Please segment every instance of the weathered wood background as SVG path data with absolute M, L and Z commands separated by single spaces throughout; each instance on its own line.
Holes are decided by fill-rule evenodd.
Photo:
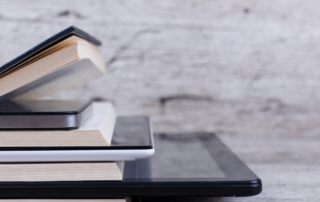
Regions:
M 264 181 L 264 192 L 257 197 L 228 199 L 207 199 L 217 201 L 319 201 L 320 171 L 320 9 L 320 2 L 313 0 L 304 1 L 300 0 L 261 1 L 246 0 L 224 1 L 185 0 L 173 1 L 101 1 L 95 0 L 62 1 L 0 0 L 0 66 L 57 32 L 71 25 L 75 25 L 95 36 L 103 42 L 101 51 L 108 67 L 108 75 L 90 83 L 50 97 L 61 99 L 83 98 L 92 99 L 105 99 L 113 101 L 119 115 L 148 115 L 152 117 L 155 132 L 184 132 L 205 131 L 217 133 Z

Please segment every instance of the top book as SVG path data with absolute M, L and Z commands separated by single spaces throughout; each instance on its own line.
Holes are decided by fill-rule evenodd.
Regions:
M 72 87 L 86 83 L 91 80 L 101 76 L 106 73 L 105 63 L 99 52 L 98 47 L 101 43 L 96 39 L 78 28 L 71 26 L 46 40 L 13 60 L 0 67 L 0 100 L 17 99 L 38 99 Z

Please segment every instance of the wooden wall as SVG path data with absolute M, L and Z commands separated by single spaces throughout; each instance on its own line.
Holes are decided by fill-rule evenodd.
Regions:
M 0 65 L 3 64 L 59 31 L 71 25 L 75 25 L 95 36 L 103 42 L 101 51 L 108 67 L 108 75 L 89 84 L 49 97 L 63 99 L 105 99 L 113 101 L 119 115 L 149 115 L 153 119 L 155 132 L 207 131 L 220 134 L 243 135 L 292 136 L 320 136 L 319 120 L 320 116 L 320 44 L 320 4 L 316 1 L 304 1 L 284 0 L 271 2 L 247 0 L 225 1 L 187 1 L 183 0 L 175 1 L 105 1 L 101 0 L 55 1 L 8 1 L 0 0 Z

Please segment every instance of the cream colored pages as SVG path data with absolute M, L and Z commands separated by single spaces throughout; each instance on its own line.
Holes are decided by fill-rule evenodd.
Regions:
M 105 140 L 110 145 L 116 120 L 116 113 L 113 107 L 112 103 L 106 102 L 94 102 L 93 105 L 93 112 L 95 116 L 95 118 L 90 118 L 77 130 L 86 131 L 93 131 L 97 129 L 95 128 L 98 128 Z M 108 114 L 107 116 L 105 115 Z
M 115 162 L 101 162 L 97 163 L 0 163 L 0 182 L 11 181 L 99 181 L 104 180 L 108 181 L 113 180 L 122 180 L 122 174 Z
M 60 69 L 37 80 L 17 90 L 12 92 L 11 99 L 18 100 L 35 100 L 43 98 L 43 97 L 51 95 L 60 91 L 80 85 L 88 82 L 103 75 L 103 74 L 94 64 L 91 59 L 82 59 L 75 62 L 65 67 Z M 27 87 L 30 86 L 30 88 Z
M 56 70 L 74 62 L 80 60 L 77 51 L 77 44 L 73 44 L 64 48 L 59 51 L 53 53 L 25 67 L 13 72 L 6 76 L 0 79 L 0 96 L 10 92 L 33 81 L 38 79 Z
M 0 202 L 126 202 L 126 199 L 3 199 L 1 200 L 0 198 Z
M 72 36 L 55 45 L 45 50 L 29 59 L 18 65 L 13 67 L 13 68 L 3 74 L 0 75 L 0 78 L 5 76 L 13 72 L 30 64 L 46 56 L 63 48 L 73 43 L 77 43 L 78 41 L 82 41 L 84 40 L 80 38 L 75 36 Z
M 85 121 L 79 129 L 75 130 L 61 130 L 27 131 L 0 131 L 0 146 L 12 147 L 17 146 L 110 146 L 111 141 L 116 120 L 116 116 L 115 111 L 111 103 L 107 102 L 94 102 L 92 115 Z
M 0 202 L 126 202 L 126 199 L 3 199 L 1 200 L 0 198 Z
M 96 46 L 84 40 L 76 38 L 66 40 L 57 45 L 56 49 L 51 48 L 35 57 L 31 59 L 27 62 L 4 76 L 0 76 L 0 96 L 4 95 L 11 99 L 11 98 L 22 99 L 38 99 L 45 96 L 53 94 L 59 91 L 67 89 L 87 82 L 105 74 L 105 63 Z M 83 60 L 85 62 L 78 62 Z

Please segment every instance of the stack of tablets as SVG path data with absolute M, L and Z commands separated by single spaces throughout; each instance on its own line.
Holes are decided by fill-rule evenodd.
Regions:
M 127 145 L 111 146 L 112 137 L 115 133 L 114 129 L 117 121 L 115 111 L 111 103 L 107 102 L 87 102 L 79 101 L 39 100 L 43 97 L 74 86 L 82 84 L 105 74 L 105 64 L 98 50 L 99 41 L 76 27 L 69 27 L 36 46 L 0 68 L 0 181 L 69 181 L 122 180 L 121 161 L 145 157 L 153 154 L 152 139 L 149 124 L 140 134 L 147 134 L 147 141 L 141 144 L 133 145 Z M 142 118 L 135 117 L 138 121 Z

